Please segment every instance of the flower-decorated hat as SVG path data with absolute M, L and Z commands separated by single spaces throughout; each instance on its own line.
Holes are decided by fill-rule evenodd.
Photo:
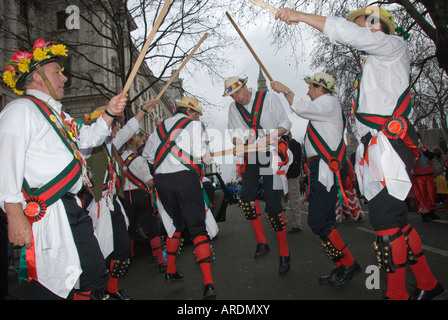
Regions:
M 313 83 L 321 86 L 335 93 L 337 93 L 339 88 L 335 86 L 335 82 L 334 78 L 330 75 L 326 73 L 315 73 L 313 77 L 307 77 L 304 79 L 307 84 Z
M 84 124 L 85 124 L 89 125 L 93 123 L 103 114 L 107 107 L 108 106 L 97 107 L 91 114 L 85 114 Z M 115 120 L 119 122 L 123 121 L 125 117 L 124 115 L 120 113 L 115 115 Z
M 141 132 L 138 133 L 133 136 L 127 141 L 127 145 L 132 146 L 136 146 L 138 150 L 142 145 L 146 143 L 146 139 L 147 137 Z
M 14 53 L 11 59 L 5 63 L 5 68 L 6 70 L 3 74 L 3 79 L 5 82 L 16 94 L 21 95 L 23 94 L 24 87 L 23 87 L 26 76 L 32 72 L 37 65 L 43 65 L 52 62 L 56 62 L 63 68 L 64 59 L 67 55 L 67 50 L 64 44 L 51 45 L 51 42 L 47 42 L 42 38 L 35 41 L 32 52 L 19 50 Z
M 373 15 L 374 17 L 376 16 L 388 26 L 389 30 L 389 34 L 393 35 L 394 34 L 397 27 L 396 22 L 395 24 L 394 18 L 390 12 L 384 9 L 377 6 L 367 6 L 369 7 L 359 9 L 351 12 L 347 18 L 348 21 L 354 22 L 358 17 L 363 16 L 369 16 Z
M 201 117 L 202 115 L 202 108 L 199 104 L 199 101 L 196 99 L 191 97 L 183 96 L 180 101 L 175 101 L 176 105 L 182 107 L 189 107 L 198 112 Z
M 224 92 L 223 96 L 229 96 L 239 90 L 243 85 L 247 83 L 248 79 L 249 78 L 242 79 L 238 77 L 231 77 L 226 80 L 225 81 L 224 86 L 225 84 Z

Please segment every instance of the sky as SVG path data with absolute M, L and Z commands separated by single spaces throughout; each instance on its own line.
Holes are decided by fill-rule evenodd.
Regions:
M 309 100 L 307 95 L 308 87 L 303 78 L 314 73 L 310 69 L 309 52 L 303 52 L 297 63 L 291 60 L 291 50 L 284 49 L 277 52 L 277 48 L 271 44 L 270 31 L 262 23 L 239 28 L 272 78 L 285 84 L 295 93 L 297 97 Z M 227 126 L 227 119 L 228 107 L 233 100 L 229 97 L 222 97 L 224 90 L 224 81 L 219 81 L 215 83 L 205 76 L 196 74 L 191 76 L 181 71 L 180 78 L 184 79 L 184 87 L 193 94 L 204 95 L 208 101 L 213 103 L 214 107 L 204 106 L 204 115 L 201 119 L 209 130 L 224 133 Z M 257 82 L 259 75 L 260 67 L 242 39 L 239 47 L 229 53 L 230 64 L 223 76 L 224 80 L 231 76 L 248 77 L 248 87 L 257 88 Z M 302 142 L 308 121 L 301 118 L 291 111 L 286 99 L 283 95 L 275 93 L 280 99 L 293 125 L 291 132 L 296 141 Z M 220 163 L 220 170 L 226 182 L 234 178 L 236 173 L 233 156 L 224 158 L 216 158 L 216 162 Z M 211 143 L 211 152 L 232 148 L 233 146 L 228 136 L 213 138 L 217 135 L 212 134 Z M 298 44 L 300 50 L 311 51 L 311 45 L 306 45 Z M 264 75 L 267 82 L 268 89 L 273 92 L 270 87 L 268 77 Z M 229 31 L 239 37 L 235 29 Z M 233 28 L 230 24 L 229 28 Z

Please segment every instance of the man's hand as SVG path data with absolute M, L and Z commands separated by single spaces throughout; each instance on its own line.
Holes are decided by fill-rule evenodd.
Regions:
M 156 99 L 151 99 L 142 106 L 142 110 L 143 109 L 147 111 L 151 111 L 150 110 L 155 108 L 158 103 L 158 100 Z
M 301 12 L 296 11 L 288 8 L 283 8 L 285 9 L 281 9 L 276 13 L 275 18 L 276 20 L 281 19 L 279 20 L 283 21 L 289 25 L 296 24 L 297 24 L 302 21 L 301 20 Z
M 123 112 L 126 106 L 127 99 L 128 95 L 126 94 L 125 98 L 124 96 L 123 98 L 121 93 L 112 98 L 108 103 L 107 111 L 111 114 L 114 115 L 116 115 Z
M 21 246 L 25 246 L 28 250 L 31 246 L 31 225 L 26 217 L 23 212 L 22 204 L 18 203 L 5 203 L 5 209 L 7 217 L 8 223 L 8 237 L 10 242 L 14 245 Z

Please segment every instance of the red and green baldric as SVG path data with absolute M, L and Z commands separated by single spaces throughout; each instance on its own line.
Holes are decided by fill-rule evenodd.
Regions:
M 343 188 L 343 183 L 340 175 L 340 171 L 346 162 L 346 147 L 343 136 L 342 136 L 341 140 L 337 149 L 333 151 L 321 136 L 313 125 L 311 120 L 309 122 L 306 133 L 310 142 L 322 160 L 323 159 L 327 163 L 331 171 L 336 175 L 338 188 L 341 200 L 343 199 L 344 204 L 348 206 L 348 201 L 346 197 L 345 192 Z M 345 118 L 342 113 L 343 122 L 344 126 L 343 131 L 345 130 Z
M 151 193 L 151 191 L 147 184 L 132 173 L 129 169 L 129 167 L 133 161 L 137 158 L 138 155 L 136 153 L 132 153 L 126 158 L 125 162 L 121 157 L 120 160 L 124 169 L 126 166 L 125 174 L 128 179 L 134 184 L 142 190 L 148 193 Z
M 74 156 L 72 161 L 54 178 L 43 186 L 36 190 L 32 190 L 24 178 L 22 192 L 26 199 L 27 205 L 25 209 L 25 213 L 30 222 L 34 222 L 40 220 L 45 214 L 46 208 L 54 203 L 70 190 L 79 179 L 82 173 L 82 166 L 80 154 L 76 144 L 67 130 L 63 127 L 57 127 L 57 119 L 52 109 L 44 102 L 32 96 L 27 95 L 23 98 L 27 98 L 34 102 L 38 109 L 43 115 L 45 119 L 49 122 L 67 148 Z
M 261 116 L 263 108 L 264 101 L 266 96 L 266 91 L 257 91 L 255 95 L 254 103 L 253 104 L 251 114 L 240 104 L 236 102 L 235 103 L 237 110 L 240 114 L 243 120 L 251 130 L 251 135 L 250 135 L 248 143 L 253 143 L 258 137 L 258 130 L 263 129 L 260 124 Z
M 398 98 L 396 106 L 391 116 L 374 114 L 362 113 L 358 111 L 359 107 L 359 103 L 360 87 L 362 75 L 362 70 L 357 79 L 357 94 L 353 104 L 353 113 L 360 122 L 369 127 L 383 132 L 388 138 L 393 140 L 398 139 L 402 139 L 405 144 L 413 151 L 415 160 L 419 158 L 419 152 L 417 147 L 407 134 L 408 125 L 406 120 L 412 110 L 411 95 L 411 78 L 409 81 L 409 85 L 399 98 Z
M 164 121 L 160 123 L 157 127 L 156 131 L 161 142 L 156 152 L 156 157 L 154 163 L 154 169 L 156 170 L 167 156 L 169 154 L 173 155 L 176 159 L 193 172 L 197 173 L 200 178 L 201 174 L 201 168 L 200 164 L 195 163 L 193 156 L 178 147 L 175 141 L 182 131 L 192 120 L 186 117 L 183 117 L 177 121 L 170 131 L 167 131 L 164 124 Z

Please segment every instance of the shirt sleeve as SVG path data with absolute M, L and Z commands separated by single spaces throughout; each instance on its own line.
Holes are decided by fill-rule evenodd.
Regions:
M 274 120 L 277 124 L 276 128 L 281 127 L 287 130 L 288 131 L 290 131 L 292 124 L 288 117 L 284 107 L 277 95 L 272 94 L 268 94 L 269 99 L 268 104 L 269 102 L 268 106 L 270 111 L 269 116 L 272 116 L 276 119 Z
M 101 116 L 91 125 L 82 125 L 80 131 L 78 142 L 78 147 L 81 149 L 89 149 L 101 145 L 105 140 L 111 133 L 111 129 L 107 125 L 103 118 Z
M 0 161 L 1 165 L 0 174 L 0 205 L 4 211 L 4 203 L 20 203 L 24 204 L 25 199 L 21 191 L 24 177 L 26 155 L 26 151 L 31 142 L 33 130 L 33 123 L 31 119 L 36 118 L 33 114 L 32 109 L 21 103 L 16 100 L 4 109 L 0 117 Z
M 122 147 L 132 136 L 138 133 L 140 128 L 140 124 L 137 119 L 136 120 L 134 116 L 118 131 L 113 141 L 114 146 L 118 149 Z
M 356 49 L 381 58 L 383 60 L 396 60 L 406 48 L 406 44 L 404 43 L 403 39 L 397 36 L 387 35 L 382 32 L 372 32 L 368 27 L 361 27 L 354 23 L 340 17 L 329 16 L 326 20 L 324 31 L 324 34 L 333 42 L 337 42 L 351 46 Z
M 308 120 L 319 121 L 327 121 L 334 116 L 335 106 L 332 96 L 325 95 L 313 101 L 306 101 L 296 96 L 295 95 L 293 103 L 291 106 L 292 110 L 299 116 L 303 118 Z

